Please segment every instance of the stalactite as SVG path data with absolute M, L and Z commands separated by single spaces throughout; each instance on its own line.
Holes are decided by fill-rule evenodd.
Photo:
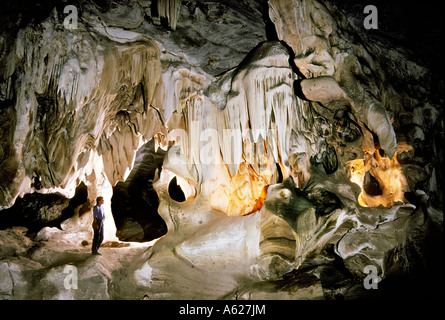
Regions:
M 158 0 L 157 2 L 157 6 L 158 12 L 161 18 L 166 18 L 172 30 L 176 30 L 176 26 L 179 14 L 181 4 L 182 0 Z

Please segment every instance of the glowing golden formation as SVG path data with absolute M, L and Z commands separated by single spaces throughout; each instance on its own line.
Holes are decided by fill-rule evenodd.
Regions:
M 211 202 L 214 209 L 227 213 L 230 216 L 240 216 L 252 213 L 260 209 L 264 203 L 267 193 L 267 188 L 270 183 L 270 177 L 257 174 L 250 164 L 245 163 L 241 163 L 236 175 L 231 180 L 229 186 L 222 186 L 213 193 Z
M 390 207 L 397 202 L 404 202 L 404 190 L 407 184 L 400 165 L 397 159 L 397 154 L 390 160 L 385 154 L 383 157 L 377 149 L 373 154 L 369 153 L 365 153 L 364 159 L 357 159 L 347 162 L 350 169 L 350 180 L 360 186 L 362 191 L 358 197 L 358 203 L 364 207 L 376 207 L 380 205 L 386 207 Z M 367 172 L 377 181 L 382 193 L 378 195 L 370 195 L 365 192 L 364 188 L 365 176 Z

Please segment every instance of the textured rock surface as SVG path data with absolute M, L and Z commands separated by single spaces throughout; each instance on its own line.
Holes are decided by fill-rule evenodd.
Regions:
M 438 85 L 434 69 L 413 58 L 405 48 L 388 45 L 387 33 L 368 35 L 355 11 L 347 16 L 333 2 L 312 0 L 226 1 L 129 0 L 125 2 L 80 0 L 75 4 L 79 13 L 76 29 L 64 28 L 64 4 L 47 3 L 32 20 L 27 15 L 17 20 L 3 18 L 11 31 L 2 31 L 0 39 L 0 180 L 0 297 L 7 299 L 140 299 L 146 295 L 153 299 L 353 299 L 378 295 L 364 287 L 369 266 L 375 268 L 383 298 L 394 294 L 436 297 L 434 280 L 442 266 L 442 247 L 433 250 L 443 233 L 442 163 L 443 159 L 443 97 L 433 91 L 443 92 L 443 78 Z M 106 231 L 103 256 L 90 256 L 92 207 L 98 194 L 105 197 Z M 415 285 L 391 286 L 392 280 L 417 279 Z M 77 289 L 65 283 L 75 269 Z M 149 241 L 141 244 L 118 241 Z

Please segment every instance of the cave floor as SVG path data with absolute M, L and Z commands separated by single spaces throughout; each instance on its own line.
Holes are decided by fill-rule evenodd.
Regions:
M 153 246 L 159 239 L 143 243 L 115 241 L 105 241 L 99 249 L 100 255 L 91 255 L 91 242 L 87 240 L 84 234 L 70 235 L 69 242 L 66 237 L 50 237 L 46 240 L 37 240 L 35 235 L 27 236 L 25 228 L 15 227 L 0 231 L 0 272 L 2 276 L 0 282 L 0 299 L 5 300 L 105 300 L 119 300 L 214 299 L 286 299 L 325 299 L 320 281 L 314 275 L 306 275 L 295 281 L 291 279 L 279 281 L 260 281 L 249 278 L 235 279 L 224 270 L 209 273 L 181 261 L 168 247 L 153 264 L 158 266 L 165 277 L 161 282 L 153 276 L 146 287 L 134 279 L 148 270 L 143 268 Z M 61 234 L 58 230 L 52 234 Z
M 295 270 L 281 280 L 262 280 L 249 277 L 235 277 L 226 270 L 206 271 L 180 259 L 167 244 L 153 260 L 153 246 L 159 239 L 144 243 L 113 241 L 105 241 L 99 251 L 102 255 L 91 255 L 91 243 L 81 234 L 67 242 L 53 239 L 37 240 L 32 236 L 27 236 L 24 228 L 16 227 L 0 231 L 0 300 L 180 300 L 184 299 L 197 300 L 215 299 L 234 300 L 323 300 L 346 299 L 381 299 L 380 295 L 384 290 L 363 290 L 363 283 L 354 282 L 342 275 L 329 263 Z M 400 283 L 396 283 L 389 292 L 391 299 L 401 293 Z M 420 290 L 416 290 L 416 295 L 428 293 L 423 284 Z M 84 239 L 75 243 L 73 239 Z M 412 287 L 405 295 L 413 292 Z

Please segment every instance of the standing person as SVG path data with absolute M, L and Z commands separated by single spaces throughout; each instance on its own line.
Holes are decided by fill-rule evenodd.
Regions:
M 102 206 L 104 202 L 104 200 L 102 196 L 98 196 L 96 200 L 97 204 L 94 206 L 93 211 L 93 226 L 94 234 L 92 246 L 92 254 L 95 255 L 100 255 L 99 251 L 98 253 L 99 248 L 102 243 L 104 236 L 104 224 L 105 214 L 104 209 Z

